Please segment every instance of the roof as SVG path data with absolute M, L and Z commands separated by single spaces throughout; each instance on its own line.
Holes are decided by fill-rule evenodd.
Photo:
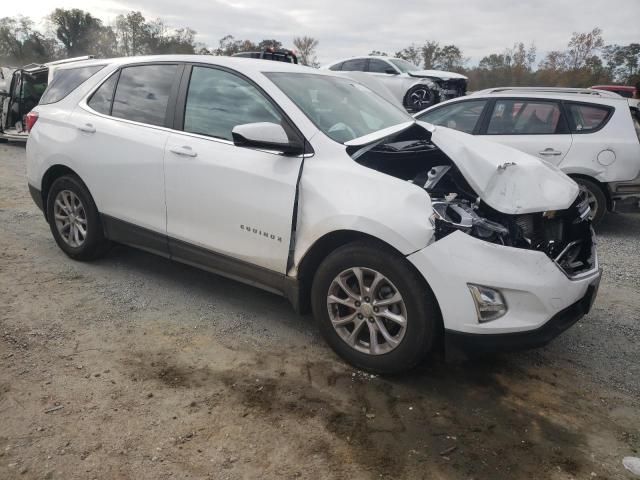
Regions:
M 76 68 L 80 66 L 112 64 L 123 65 L 150 62 L 185 62 L 209 64 L 229 67 L 237 71 L 248 74 L 252 74 L 262 72 L 284 72 L 313 73 L 325 75 L 333 75 L 332 72 L 321 71 L 310 67 L 284 62 L 266 61 L 262 59 L 205 55 L 175 55 L 170 55 L 136 56 L 104 59 L 95 59 L 76 62 L 69 66 L 63 65 L 59 68 Z

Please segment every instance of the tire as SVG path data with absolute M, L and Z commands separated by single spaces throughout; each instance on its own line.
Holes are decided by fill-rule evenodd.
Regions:
M 591 219 L 594 226 L 598 225 L 602 220 L 607 210 L 607 198 L 601 187 L 593 181 L 582 178 L 573 178 L 580 187 L 585 190 L 589 198 L 589 204 L 592 210 Z
M 415 85 L 407 91 L 403 102 L 406 110 L 412 113 L 416 113 L 438 103 L 438 99 L 436 93 L 431 90 L 427 85 Z
M 53 237 L 60 248 L 72 259 L 82 261 L 94 260 L 104 255 L 108 251 L 110 244 L 105 237 L 98 210 L 86 186 L 78 177 L 71 175 L 66 175 L 60 177 L 53 182 L 47 196 L 47 217 Z M 77 231 L 77 236 L 72 233 Z
M 402 256 L 379 244 L 367 241 L 348 244 L 337 249 L 324 260 L 315 273 L 311 293 L 312 309 L 322 335 L 335 352 L 344 360 L 360 369 L 379 374 L 397 374 L 411 369 L 421 362 L 434 345 L 440 332 L 441 321 L 439 309 L 434 296 L 427 284 Z M 358 303 L 353 299 L 363 292 L 356 282 L 358 268 L 362 275 L 365 295 L 360 295 L 362 301 Z M 378 307 L 374 305 L 397 298 L 396 294 L 400 295 L 401 302 Z M 395 343 L 389 342 L 381 330 L 381 325 Z M 335 328 L 332 319 L 344 321 L 341 326 Z M 376 273 L 384 278 L 374 287 Z M 351 294 L 341 287 L 338 279 L 350 290 Z M 396 321 L 404 316 L 404 328 Z M 395 321 L 388 320 L 389 313 Z M 345 301 L 352 306 L 344 305 Z

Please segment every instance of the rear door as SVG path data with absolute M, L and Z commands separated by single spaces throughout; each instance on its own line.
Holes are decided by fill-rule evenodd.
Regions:
M 175 128 L 183 131 L 171 133 L 166 148 L 165 160 L 166 184 L 167 228 L 172 256 L 222 272 L 238 272 L 238 276 L 251 277 L 246 268 L 262 267 L 267 276 L 272 272 L 285 273 L 290 245 L 292 224 L 297 182 L 303 158 L 287 156 L 274 152 L 234 146 L 231 131 L 237 125 L 259 122 L 271 122 L 283 125 L 290 135 L 296 135 L 284 114 L 257 85 L 245 77 L 227 69 L 204 65 L 195 65 L 185 73 L 181 88 Z
M 105 217 L 110 236 L 115 239 L 166 253 L 166 219 L 163 164 L 165 145 L 169 136 L 167 118 L 173 119 L 173 109 L 169 105 L 174 105 L 182 66 L 176 63 L 128 65 L 108 77 L 89 98 L 87 103 L 73 112 L 71 122 L 77 131 L 72 143 L 75 158 L 78 162 L 81 176 L 88 185 L 99 209 Z
M 478 133 L 490 140 L 509 146 L 538 157 L 556 165 L 560 164 L 572 146 L 572 136 L 560 101 L 541 99 L 515 98 L 499 98 L 492 101 Z

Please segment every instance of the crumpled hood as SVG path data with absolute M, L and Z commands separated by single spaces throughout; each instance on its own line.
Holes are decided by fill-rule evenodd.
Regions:
M 515 149 L 444 127 L 436 126 L 423 122 L 416 122 L 432 133 L 431 141 L 453 161 L 469 184 L 485 203 L 496 210 L 506 214 L 521 214 L 569 208 L 579 194 L 579 188 L 576 183 L 556 167 L 544 161 Z
M 436 70 L 419 70 L 415 71 L 408 72 L 408 75 L 414 77 L 433 77 L 438 78 L 444 80 L 455 80 L 460 79 L 467 80 L 469 77 L 453 72 L 444 71 Z

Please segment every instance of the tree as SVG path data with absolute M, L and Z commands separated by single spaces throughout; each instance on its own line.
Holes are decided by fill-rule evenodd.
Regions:
M 56 40 L 45 36 L 39 32 L 33 30 L 33 21 L 27 17 L 20 16 L 16 17 L 5 17 L 0 19 L 0 58 L 9 63 L 25 64 L 32 62 L 45 62 L 58 56 L 58 46 Z
M 387 56 L 389 55 L 385 52 L 380 51 L 376 50 L 372 50 L 368 55 L 369 56 Z
M 632 43 L 626 46 L 614 45 L 609 45 L 603 48 L 603 55 L 609 75 L 617 81 L 622 83 L 635 84 L 634 79 L 640 75 L 640 43 Z
M 294 37 L 293 44 L 298 53 L 298 59 L 300 64 L 317 68 L 319 67 L 316 55 L 316 49 L 319 43 L 317 39 L 305 36 L 303 37 Z
M 132 11 L 125 15 L 119 15 L 116 19 L 116 33 L 118 44 L 118 49 L 121 55 L 128 56 L 139 55 L 144 53 L 148 53 L 148 49 L 151 32 L 151 27 L 147 24 L 145 19 L 141 12 L 137 11 Z M 161 28 L 161 25 L 155 25 L 156 28 Z
M 395 53 L 395 57 L 403 59 L 419 67 L 421 63 L 421 52 L 420 47 L 415 44 L 411 44 L 411 45 Z
M 269 48 L 273 48 L 274 50 L 281 49 L 283 44 L 279 41 L 274 39 L 265 39 L 258 43 L 258 50 L 262 51 Z
M 421 53 L 424 66 L 425 69 L 435 69 L 435 64 L 440 54 L 440 47 L 438 42 L 432 41 L 428 41 L 421 47 Z
M 569 69 L 576 70 L 585 67 L 589 61 L 593 61 L 592 59 L 604 45 L 601 28 L 596 27 L 591 32 L 583 33 L 573 33 L 568 45 L 567 58 L 567 62 Z
M 257 51 L 259 46 L 248 40 L 235 40 L 232 35 L 227 35 L 219 40 L 219 46 L 214 50 L 214 54 L 224 56 L 230 56 L 237 53 L 249 51 Z
M 460 48 L 454 45 L 445 45 L 440 50 L 437 57 L 434 60 L 434 68 L 443 70 L 456 71 L 460 71 L 464 69 L 464 65 L 467 61 L 463 56 Z
M 89 53 L 93 44 L 92 40 L 99 33 L 102 28 L 102 22 L 89 13 L 79 9 L 69 9 L 57 8 L 51 14 L 49 18 L 55 29 L 56 36 L 63 45 L 68 56 L 76 56 Z

